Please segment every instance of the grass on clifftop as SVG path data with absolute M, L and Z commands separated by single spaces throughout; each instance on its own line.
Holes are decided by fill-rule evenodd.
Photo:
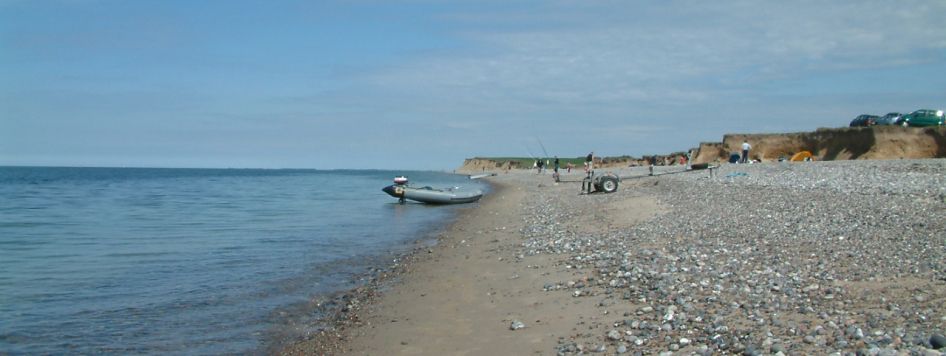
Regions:
M 523 157 L 476 157 L 473 159 L 484 160 L 488 160 L 501 163 L 506 162 L 516 162 L 519 167 L 532 167 L 537 158 Z M 569 158 L 559 157 L 561 167 L 563 167 L 569 163 L 571 163 L 576 166 L 583 166 L 585 159 L 584 155 L 583 157 Z M 596 157 L 596 161 L 600 160 L 605 162 L 635 160 L 637 159 L 629 156 L 621 156 L 619 157 Z M 547 158 L 550 166 L 554 165 L 554 157 Z

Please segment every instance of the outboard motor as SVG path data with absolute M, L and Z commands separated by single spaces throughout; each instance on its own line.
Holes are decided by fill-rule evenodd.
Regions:
M 395 184 L 383 188 L 382 191 L 393 197 L 399 198 L 399 203 L 405 203 L 404 190 L 408 182 L 408 178 L 405 176 L 398 176 L 393 179 Z

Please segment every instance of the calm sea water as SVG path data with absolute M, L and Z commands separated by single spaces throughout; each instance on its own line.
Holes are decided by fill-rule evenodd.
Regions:
M 298 322 L 305 324 L 315 318 L 310 301 L 317 296 L 351 287 L 350 280 L 381 261 L 381 257 L 402 250 L 412 242 L 429 237 L 466 206 L 433 207 L 420 204 L 400 204 L 379 190 L 396 174 L 408 173 L 413 182 L 432 185 L 478 185 L 467 177 L 428 172 L 352 171 L 0 167 L 0 353 L 26 354 L 49 353 L 160 353 L 193 354 L 249 353 L 265 349 Z

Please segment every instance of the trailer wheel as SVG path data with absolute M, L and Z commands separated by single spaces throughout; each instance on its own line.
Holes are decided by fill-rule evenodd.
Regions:
M 597 189 L 606 193 L 612 193 L 616 191 L 618 187 L 618 180 L 614 177 L 602 177 L 599 183 L 596 187 Z

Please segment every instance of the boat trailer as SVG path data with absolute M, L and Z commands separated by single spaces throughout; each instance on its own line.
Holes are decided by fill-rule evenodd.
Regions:
M 582 184 L 582 189 L 580 194 L 589 194 L 595 192 L 613 193 L 617 191 L 620 182 L 624 180 L 652 177 L 698 171 L 708 171 L 711 177 L 715 175 L 715 170 L 720 166 L 713 166 L 705 164 L 695 164 L 684 170 L 658 173 L 654 173 L 653 166 L 649 166 L 649 174 L 645 175 L 619 176 L 611 172 L 601 173 L 592 173 L 581 180 Z M 559 182 L 558 177 L 555 176 L 556 181 Z

